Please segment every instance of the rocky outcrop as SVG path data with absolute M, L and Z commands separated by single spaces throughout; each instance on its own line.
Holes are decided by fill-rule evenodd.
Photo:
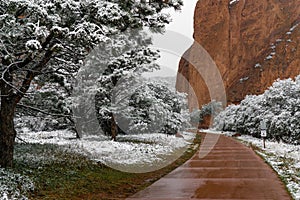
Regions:
M 190 109 L 198 107 L 211 101 L 213 98 L 217 100 L 224 99 L 222 92 L 223 86 L 226 92 L 227 103 L 239 103 L 247 94 L 260 94 L 265 90 L 278 78 L 282 79 L 290 77 L 294 77 L 300 73 L 300 5 L 299 0 L 235 0 L 231 1 L 227 0 L 202 0 L 197 3 L 195 11 L 194 22 L 194 37 L 195 41 L 191 48 L 184 54 L 182 60 L 180 61 L 176 86 L 177 90 L 188 93 L 190 102 Z M 214 89 L 208 82 L 219 78 L 220 75 L 223 83 L 213 84 Z M 202 55 L 204 51 L 198 51 L 203 47 L 211 57 L 211 60 L 205 56 Z M 218 72 L 211 70 L 216 64 Z

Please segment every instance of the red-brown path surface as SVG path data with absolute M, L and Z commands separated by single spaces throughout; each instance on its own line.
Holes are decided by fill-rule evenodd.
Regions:
M 199 158 L 199 152 L 183 165 L 159 180 L 144 190 L 139 192 L 127 200 L 135 200 L 144 199 L 151 200 L 174 200 L 201 199 L 254 199 L 287 200 L 291 199 L 283 184 L 274 172 L 260 157 L 256 155 L 254 151 L 231 138 L 224 136 L 220 136 L 218 141 L 215 145 L 214 139 L 214 135 L 211 142 L 205 142 L 201 147 L 200 151 L 208 151 L 209 153 L 203 158 Z M 212 144 L 215 147 L 210 151 Z M 209 134 L 208 136 L 213 136 Z

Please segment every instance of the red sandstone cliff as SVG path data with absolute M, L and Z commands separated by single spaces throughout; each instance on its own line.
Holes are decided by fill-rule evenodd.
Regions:
M 300 73 L 300 4 L 299 0 L 238 0 L 234 1 L 226 0 L 199 0 L 195 9 L 194 24 L 194 37 L 195 41 L 191 48 L 184 54 L 182 60 L 180 61 L 176 86 L 177 90 L 188 93 L 190 108 L 194 108 L 210 102 L 212 98 L 220 100 L 226 95 L 228 103 L 238 103 L 248 94 L 260 94 L 278 78 L 282 79 L 290 77 L 294 77 Z M 223 84 L 215 80 L 219 80 L 220 75 L 227 95 L 222 94 Z M 211 59 L 206 56 L 202 47 L 206 50 L 211 57 Z M 219 72 L 215 72 L 213 60 Z

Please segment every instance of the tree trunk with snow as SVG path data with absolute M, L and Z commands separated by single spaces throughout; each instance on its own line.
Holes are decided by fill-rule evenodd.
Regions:
M 1 99 L 0 122 L 0 167 L 8 168 L 9 167 L 13 167 L 13 159 L 14 147 L 16 135 L 14 124 L 14 118 L 16 110 L 17 105 L 24 95 L 27 92 L 34 77 L 34 73 L 30 72 L 26 75 L 22 83 L 20 88 L 16 90 L 16 88 L 12 85 L 16 81 L 11 73 L 7 73 L 8 71 L 2 75 L 2 79 L 0 82 Z
M 16 136 L 16 132 L 14 128 L 14 121 L 13 121 L 15 109 L 15 105 L 10 104 L 8 101 L 6 102 L 1 101 L 1 105 L 0 130 L 0 166 L 3 167 L 12 167 L 13 165 L 13 159 L 14 145 Z
M 169 21 L 169 16 L 159 14 L 162 10 L 172 7 L 178 11 L 183 3 L 181 0 L 173 1 L 166 3 L 159 1 L 145 5 L 133 1 L 129 3 L 126 1 L 89 1 L 82 3 L 76 0 L 70 0 L 64 4 L 48 4 L 46 0 L 30 1 L 24 1 L 6 0 L 0 2 L 0 16 L 2 17 L 0 21 L 1 42 L 0 61 L 0 80 L 1 100 L 0 123 L 0 163 L 1 167 L 11 167 L 13 164 L 13 153 L 16 134 L 13 120 L 17 104 L 29 90 L 30 84 L 35 77 L 42 75 L 57 74 L 65 77 L 74 75 L 82 66 L 83 62 L 92 49 L 99 44 L 107 43 L 110 36 L 118 30 L 122 32 L 129 28 L 147 26 L 158 32 L 162 31 L 164 27 Z M 117 133 L 117 126 L 113 119 L 113 138 L 115 138 Z M 125 68 L 129 71 L 130 62 L 126 60 L 127 66 L 118 66 Z M 145 8 L 151 6 L 151 12 L 144 12 Z M 47 82 L 48 80 L 45 75 L 41 80 Z M 153 57 L 153 53 L 143 56 Z M 68 16 L 63 18 L 59 17 L 65 15 L 67 12 Z M 90 9 L 94 12 L 85 12 Z M 140 61 L 138 65 L 145 64 Z M 154 19 L 149 22 L 149 18 Z
M 1 100 L 0 121 L 0 166 L 5 168 L 14 166 L 13 165 L 13 159 L 14 145 L 16 136 L 16 132 L 14 126 L 14 118 L 16 107 L 16 99 L 11 95 L 8 94 L 11 93 L 11 88 L 7 85 L 1 85 Z

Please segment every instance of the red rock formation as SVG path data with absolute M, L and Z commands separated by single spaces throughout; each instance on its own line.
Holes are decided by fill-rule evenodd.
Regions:
M 221 0 L 199 0 L 195 9 L 194 24 L 194 36 L 195 42 L 192 46 L 184 55 L 181 61 L 180 61 L 176 86 L 178 90 L 189 94 L 190 106 L 191 109 L 210 102 L 212 98 L 219 100 L 222 99 L 222 86 L 214 84 L 212 90 L 207 81 L 217 79 L 218 74 L 213 70 L 208 70 L 213 67 L 213 63 L 198 50 L 200 44 L 209 54 L 216 65 L 223 80 L 224 87 L 226 91 L 228 103 L 238 103 L 248 94 L 261 94 L 265 90 L 278 78 L 282 79 L 290 77 L 294 77 L 300 73 L 300 5 L 299 0 L 241 0 L 237 1 Z M 212 91 L 215 91 L 216 95 L 212 95 Z

